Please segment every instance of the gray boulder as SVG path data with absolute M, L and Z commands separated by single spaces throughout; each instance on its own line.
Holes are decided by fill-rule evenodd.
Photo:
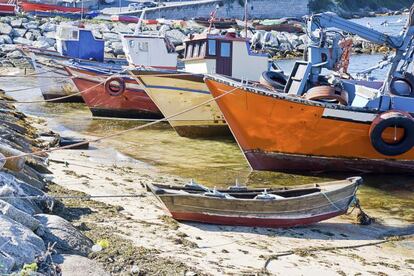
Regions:
M 18 38 L 14 38 L 13 41 L 16 44 L 28 45 L 32 45 L 33 42 L 32 41 L 22 37 L 16 37 Z
M 11 19 L 10 25 L 14 28 L 19 28 L 21 27 L 23 23 L 22 19 L 18 19 L 20 18 L 12 20 Z
M 56 24 L 50 23 L 51 22 L 47 22 L 45 23 L 38 28 L 44 32 L 55 32 L 56 30 Z
M 35 40 L 36 38 L 36 40 L 43 35 L 41 33 L 40 31 L 41 30 L 33 29 L 29 31 L 33 34 Z
M 42 34 L 47 38 L 55 39 L 56 37 L 56 32 L 52 31 L 50 32 L 46 32 Z
M 67 221 L 59 216 L 43 214 L 39 214 L 34 216 L 44 226 L 41 231 L 37 232 L 40 237 L 42 237 L 46 244 L 51 243 L 52 244 L 56 242 L 54 249 L 56 249 L 58 253 L 76 254 L 85 256 L 89 253 L 91 248 L 93 244 L 92 241 L 85 236 L 78 230 Z
M 62 255 L 57 255 L 53 256 L 53 262 L 59 265 L 62 271 L 62 275 L 73 275 L 94 276 L 109 276 L 110 274 L 104 270 L 101 264 L 94 260 L 92 260 L 82 256 L 76 255 L 60 254 Z
M 101 35 L 103 35 L 103 39 L 108 40 L 112 40 L 119 41 L 120 39 L 119 35 L 115 33 L 107 32 L 105 32 Z
M 25 33 L 26 35 L 27 30 L 23 28 L 15 28 L 12 33 L 13 37 L 17 38 L 18 37 L 24 37 Z
M 113 49 L 109 47 L 105 47 L 104 50 L 105 53 L 113 53 Z
M 25 38 L 29 40 L 33 41 L 34 39 L 35 38 L 33 33 L 29 31 L 30 32 L 28 32 L 24 35 L 24 39 Z
M 121 42 L 114 42 L 111 44 L 112 50 L 113 48 L 113 53 L 116 55 L 120 55 L 124 54 L 123 47 Z
M 37 255 L 39 255 L 45 251 L 45 245 L 42 239 L 33 233 L 30 229 L 15 221 L 1 214 L 0 215 L 0 238 L 1 252 L 14 259 L 15 267 L 20 267 L 26 263 L 32 263 Z
M 131 33 L 132 30 L 131 29 L 129 26 L 121 23 L 114 25 L 113 29 L 110 31 L 117 33 Z
M 37 40 L 39 41 L 34 41 L 32 45 L 34 47 L 39 48 L 46 49 L 52 46 L 45 40 Z
M 2 199 L 22 211 L 31 215 L 41 212 L 41 210 L 37 204 L 31 199 L 19 198 L 21 196 L 43 196 L 44 194 L 43 192 L 30 185 L 27 184 L 17 179 L 13 176 L 4 172 L 0 172 L 0 196 L 6 196 L 10 197 L 17 196 L 14 198 Z M 2 47 L 7 45 L 0 45 L 1 49 Z
M 34 29 L 38 29 L 39 25 L 39 23 L 35 21 L 29 21 L 31 22 L 24 23 L 22 24 L 24 28 L 28 29 L 29 30 Z
M 0 34 L 4 34 L 9 35 L 11 34 L 13 30 L 11 26 L 9 24 L 5 23 L 0 23 Z
M 10 218 L 15 221 L 20 223 L 33 231 L 37 229 L 40 225 L 40 222 L 32 217 L 32 216 L 19 210 L 12 205 L 2 200 L 0 200 L 0 214 L 2 214 Z
M 18 50 L 12 52 L 10 52 L 6 55 L 8 59 L 9 58 L 14 59 L 22 58 L 23 56 L 22 52 Z
M 102 39 L 103 37 L 103 36 L 100 32 L 99 30 L 95 29 L 93 29 L 92 32 L 93 36 L 98 39 Z
M 13 42 L 10 36 L 8 35 L 0 35 L 0 37 L 4 42 L 6 44 L 12 44 Z
M 17 45 L 11 44 L 12 43 L 8 43 L 0 46 L 0 50 L 3 52 L 8 52 L 15 51 L 17 49 Z M 1 187 L 1 182 L 0 185 Z
M 183 43 L 184 39 L 186 39 L 186 37 L 180 30 L 174 29 L 172 30 L 166 31 L 166 36 L 175 46 Z
M 37 40 L 39 42 L 44 42 L 48 44 L 49 46 L 49 47 L 54 45 L 55 43 L 55 39 L 51 38 L 46 38 L 48 37 L 40 36 L 42 37 L 38 37 Z
M 11 17 L 0 17 L 0 22 L 10 24 L 11 19 L 9 18 Z
M 15 262 L 13 258 L 0 250 L 0 275 L 6 275 L 11 273 L 14 266 L 15 266 Z

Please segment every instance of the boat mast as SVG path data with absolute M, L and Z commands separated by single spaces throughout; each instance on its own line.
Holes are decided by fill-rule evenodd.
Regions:
M 247 39 L 248 28 L 247 23 L 248 25 L 247 14 L 247 10 L 248 2 L 249 1 L 245 0 L 244 11 L 245 27 L 245 38 Z
M 139 20 L 137 24 L 134 32 L 134 36 L 138 36 L 140 32 L 143 20 L 144 20 L 144 16 L 145 16 L 146 9 L 143 9 L 140 16 Z

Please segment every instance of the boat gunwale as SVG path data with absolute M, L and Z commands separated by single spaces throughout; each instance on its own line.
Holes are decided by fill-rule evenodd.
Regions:
M 230 198 L 210 197 L 203 194 L 196 194 L 170 193 L 167 192 L 162 194 L 158 193 L 157 194 L 157 190 L 169 190 L 167 189 L 159 188 L 154 184 L 147 184 L 147 187 L 155 196 L 160 198 L 165 197 L 195 197 L 207 199 L 221 200 L 232 201 L 255 202 L 271 202 L 292 201 L 302 199 L 306 199 L 310 197 L 314 197 L 318 195 L 326 195 L 334 193 L 332 192 L 338 193 L 349 188 L 352 186 L 354 187 L 353 197 L 358 189 L 358 188 L 362 183 L 362 177 L 352 177 L 345 180 L 332 181 L 325 184 L 321 183 L 323 185 L 318 187 L 321 191 L 294 197 L 289 197 L 272 200 L 249 199 L 239 198 Z
M 255 87 L 248 83 L 247 84 L 242 80 L 227 78 L 227 77 L 214 74 L 205 74 L 204 80 L 210 80 L 237 88 L 241 89 L 247 92 L 274 98 L 300 104 L 311 106 L 333 109 L 348 111 L 354 111 L 364 113 L 376 114 L 380 114 L 382 111 L 375 109 L 371 109 L 360 107 L 349 106 L 345 106 L 338 104 L 330 103 L 326 103 L 315 101 L 305 99 L 298 96 L 294 96 L 283 92 L 276 91 L 272 91 L 268 90 L 263 87 Z

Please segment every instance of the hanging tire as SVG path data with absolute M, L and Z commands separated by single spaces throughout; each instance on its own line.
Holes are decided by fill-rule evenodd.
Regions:
M 274 88 L 280 90 L 284 90 L 285 86 L 287 82 L 286 76 L 282 73 L 273 71 L 267 71 L 263 72 L 260 78 L 260 84 L 261 84 L 268 87 Z
M 372 146 L 380 153 L 384 155 L 391 156 L 395 156 L 400 155 L 408 151 L 413 148 L 414 144 L 414 120 L 410 114 L 397 111 L 388 111 L 377 116 L 372 123 L 369 131 L 369 135 Z M 400 128 L 404 130 L 404 134 L 402 138 L 398 141 L 394 143 L 390 143 L 384 140 L 382 136 L 383 132 L 390 127 L 395 127 Z
M 125 82 L 122 78 L 118 77 L 112 77 L 105 81 L 104 88 L 105 86 L 105 90 L 109 95 L 114 96 L 119 96 L 123 94 L 126 88 L 126 86 Z
M 309 100 L 318 101 L 322 102 L 327 103 L 339 104 L 347 106 L 348 104 L 348 94 L 345 90 L 325 85 L 321 86 L 317 86 L 312 88 L 308 90 L 304 96 L 305 99 Z

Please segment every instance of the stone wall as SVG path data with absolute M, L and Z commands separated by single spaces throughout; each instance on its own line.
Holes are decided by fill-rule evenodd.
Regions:
M 169 19 L 188 19 L 196 17 L 209 17 L 210 13 L 215 9 L 216 5 L 220 3 L 223 5 L 218 12 L 218 17 L 235 18 L 242 19 L 244 16 L 244 6 L 240 5 L 239 0 L 226 0 L 222 1 L 203 1 L 197 4 L 193 4 L 184 6 L 166 7 L 149 11 L 147 11 L 146 17 L 150 19 L 163 17 Z M 267 18 L 296 17 L 300 17 L 309 13 L 309 0 L 250 0 L 248 6 L 249 18 L 258 18 L 262 19 Z

